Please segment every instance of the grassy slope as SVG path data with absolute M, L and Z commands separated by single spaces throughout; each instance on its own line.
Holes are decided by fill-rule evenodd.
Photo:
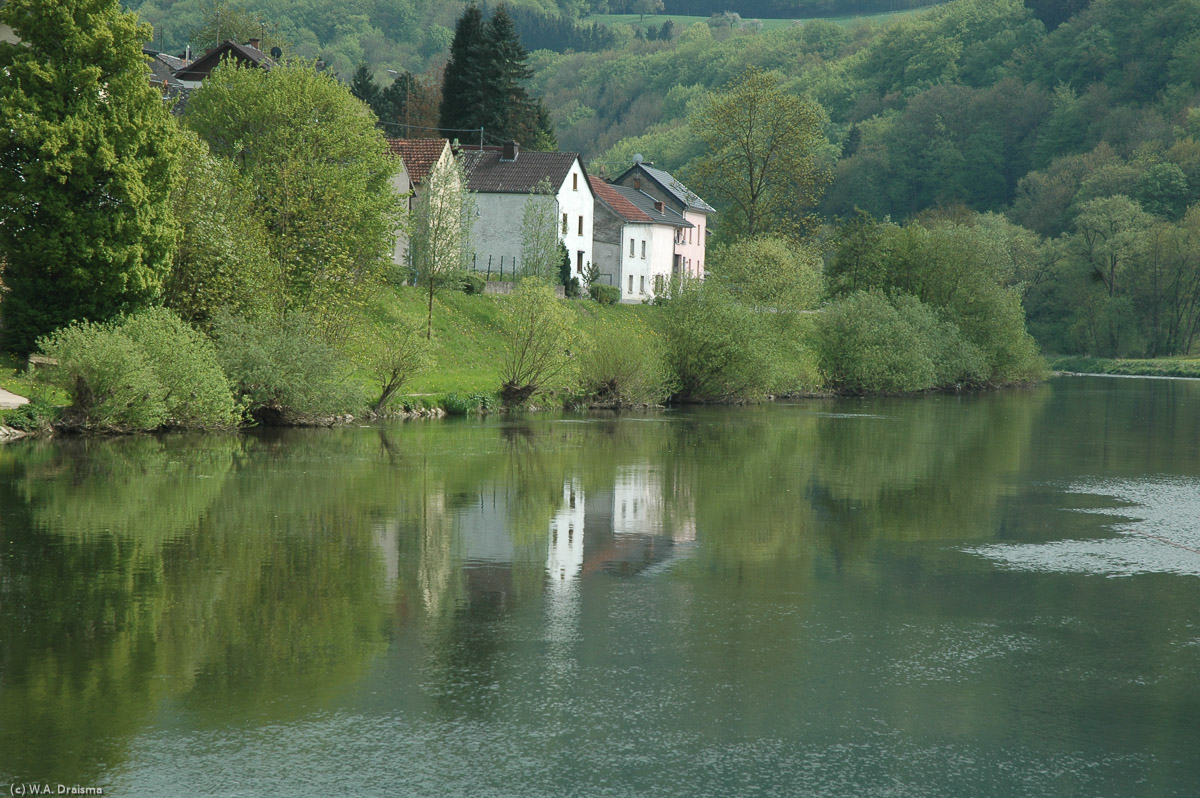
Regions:
M 1200 356 L 1182 356 L 1152 359 L 1111 359 L 1077 356 L 1058 356 L 1046 358 L 1051 370 L 1081 373 L 1146 376 L 1164 376 L 1200 378 Z
M 681 28 L 697 22 L 705 21 L 709 17 L 699 16 L 677 15 L 663 13 L 642 18 L 637 14 L 597 14 L 586 17 L 583 21 L 587 23 L 595 22 L 608 25 L 623 24 L 639 27 L 653 26 L 659 27 L 668 19 Z M 863 20 L 882 20 L 886 18 L 906 16 L 926 9 L 910 9 L 899 11 L 873 14 L 851 15 L 820 18 L 842 25 L 850 25 Z M 763 26 L 763 30 L 771 30 L 788 27 L 808 21 L 813 18 L 794 19 L 790 18 L 759 19 Z
M 494 394 L 500 387 L 500 364 L 504 347 L 500 328 L 504 296 L 471 296 L 450 290 L 435 294 L 433 313 L 433 335 L 429 347 L 432 362 L 430 368 L 404 386 L 405 395 Z M 577 320 L 577 329 L 585 336 L 591 336 L 604 326 L 625 330 L 633 341 L 637 336 L 654 334 L 652 326 L 657 309 L 649 306 L 625 305 L 602 307 L 587 299 L 567 303 Z M 384 295 L 369 311 L 369 321 L 383 332 L 400 319 L 425 327 L 427 298 L 416 288 L 402 288 Z

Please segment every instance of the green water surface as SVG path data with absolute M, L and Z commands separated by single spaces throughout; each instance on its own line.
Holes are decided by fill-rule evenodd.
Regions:
M 93 787 L 118 796 L 429 795 L 1195 796 L 1200 788 L 1200 381 L 1062 377 L 1034 389 L 989 394 L 676 410 L 611 416 L 541 416 L 243 434 L 31 441 L 0 447 L 0 794 L 23 783 Z

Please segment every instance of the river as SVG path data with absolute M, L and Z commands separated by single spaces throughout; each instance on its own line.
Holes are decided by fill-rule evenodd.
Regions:
M 23 441 L 0 448 L 0 791 L 24 784 L 93 788 L 118 796 L 419 795 L 1195 796 L 1200 775 L 1200 381 L 1058 377 L 1036 388 L 976 395 L 810 401 L 739 408 L 701 408 L 606 416 L 536 416 L 241 434 Z

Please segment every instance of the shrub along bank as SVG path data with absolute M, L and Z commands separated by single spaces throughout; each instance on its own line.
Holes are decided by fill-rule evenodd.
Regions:
M 425 337 L 426 298 L 420 289 L 405 287 L 382 290 L 344 326 L 349 332 L 332 342 L 303 313 L 275 319 L 215 315 L 210 337 L 191 328 L 168 310 L 154 309 L 104 325 L 82 323 L 42 339 L 42 352 L 58 360 L 58 366 L 40 371 L 43 392 L 64 404 L 56 419 L 60 428 L 94 431 L 229 427 L 245 423 L 328 423 L 346 415 L 442 412 L 455 415 L 501 407 L 628 406 L 683 402 L 737 402 L 834 390 L 849 393 L 899 393 L 1036 379 L 1041 363 L 1023 359 L 1018 369 L 1005 368 L 991 348 L 976 344 L 946 310 L 904 294 L 873 289 L 851 293 L 814 312 L 817 292 L 798 303 L 752 296 L 746 285 L 734 286 L 717 271 L 708 281 L 676 283 L 657 305 L 605 305 L 587 298 L 559 300 L 546 285 L 530 279 L 507 297 L 444 291 L 435 295 L 432 332 Z M 44 416 L 50 406 L 42 400 L 36 409 Z

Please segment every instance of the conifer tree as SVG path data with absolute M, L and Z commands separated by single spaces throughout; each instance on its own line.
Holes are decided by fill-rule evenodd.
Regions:
M 472 4 L 464 12 L 457 23 L 450 51 L 450 59 L 445 68 L 439 126 L 451 137 L 464 130 L 481 127 L 482 117 L 479 110 L 487 89 L 487 37 L 483 16 L 478 6 Z
M 168 269 L 176 232 L 168 201 L 175 172 L 176 132 L 158 92 L 148 84 L 142 45 L 151 32 L 132 15 L 121 11 L 116 0 L 12 0 L 0 6 L 0 20 L 14 28 L 22 44 L 0 43 L 0 180 L 0 260 L 7 262 L 3 280 L 8 292 L 3 298 L 4 346 L 21 354 L 32 350 L 38 337 L 78 319 L 101 321 L 155 301 Z

